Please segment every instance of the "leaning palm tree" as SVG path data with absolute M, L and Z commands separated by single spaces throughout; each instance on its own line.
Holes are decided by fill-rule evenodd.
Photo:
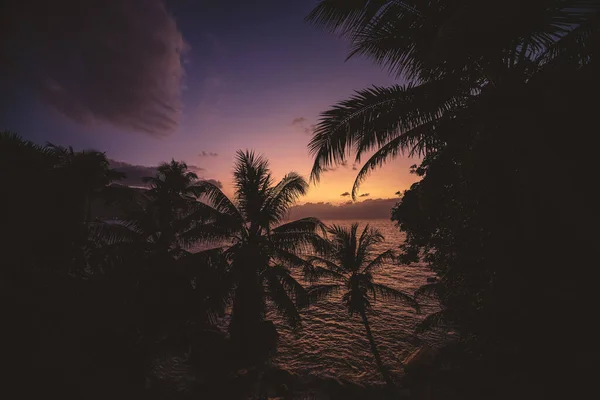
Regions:
M 311 256 L 308 260 L 312 266 L 305 271 L 309 280 L 314 281 L 324 278 L 331 280 L 336 283 L 316 285 L 309 289 L 309 294 L 311 298 L 317 299 L 331 295 L 344 288 L 342 300 L 350 315 L 359 314 L 365 327 L 367 337 L 378 367 L 386 383 L 393 385 L 392 380 L 383 363 L 375 342 L 367 315 L 377 297 L 399 301 L 418 310 L 419 306 L 412 296 L 403 292 L 373 281 L 373 274 L 388 262 L 394 260 L 394 254 L 392 250 L 387 250 L 379 254 L 375 254 L 375 247 L 384 241 L 383 235 L 378 231 L 366 225 L 361 234 L 358 233 L 359 223 L 354 223 L 349 229 L 335 225 L 328 228 L 328 233 L 332 236 L 327 250 L 324 256 Z
M 306 268 L 308 264 L 301 256 L 304 252 L 320 249 L 324 242 L 319 233 L 323 228 L 322 222 L 314 218 L 306 218 L 290 222 L 284 222 L 290 208 L 300 196 L 306 193 L 308 185 L 304 178 L 293 172 L 289 173 L 278 183 L 274 182 L 267 160 L 253 152 L 238 151 L 234 174 L 235 196 L 233 202 L 213 182 L 201 181 L 196 185 L 200 188 L 202 201 L 197 212 L 189 216 L 198 225 L 188 233 L 188 237 L 206 245 L 218 246 L 227 260 L 233 289 L 230 331 L 233 341 L 240 345 L 240 349 L 247 354 L 257 345 L 255 341 L 265 327 L 264 322 L 269 301 L 293 328 L 301 325 L 298 308 L 308 304 L 307 292 L 299 282 L 292 276 L 290 268 Z M 203 253 L 198 253 L 195 257 L 203 257 Z
M 465 127 L 477 127 L 498 117 L 493 111 L 511 104 L 518 96 L 506 97 L 507 90 L 524 89 L 529 85 L 543 86 L 543 78 L 552 80 L 552 73 L 569 64 L 573 71 L 592 68 L 600 35 L 600 1 L 559 0 L 487 2 L 457 1 L 393 0 L 369 1 L 322 0 L 309 16 L 308 20 L 350 40 L 352 45 L 350 56 L 363 55 L 388 68 L 393 75 L 407 79 L 407 84 L 359 90 L 351 99 L 340 102 L 322 114 L 309 147 L 315 159 L 310 179 L 317 180 L 330 166 L 346 162 L 353 155 L 356 163 L 374 150 L 357 175 L 352 193 L 354 197 L 360 184 L 372 170 L 400 154 L 425 155 L 457 141 L 468 144 L 472 138 L 453 138 Z

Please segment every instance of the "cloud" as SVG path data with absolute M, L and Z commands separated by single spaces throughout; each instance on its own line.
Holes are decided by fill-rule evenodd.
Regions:
M 316 125 L 313 124 L 303 129 L 304 133 L 309 134 L 307 135 L 312 135 L 314 132 L 316 128 Z
M 299 117 L 292 120 L 292 125 L 304 125 L 307 121 L 307 119 L 303 117 Z
M 206 181 L 211 183 L 221 189 L 223 188 L 223 186 L 222 182 L 214 179 L 207 179 Z
M 316 128 L 316 125 L 312 124 L 308 125 L 308 120 L 304 117 L 298 117 L 293 119 L 291 125 L 300 128 L 305 134 L 312 135 Z
M 143 177 L 151 177 L 156 175 L 157 171 L 157 166 L 136 165 L 121 161 L 109 159 L 110 167 L 118 171 L 126 174 L 126 178 L 117 182 L 129 186 L 144 187 L 148 186 L 143 181 Z M 188 164 L 188 170 L 195 173 L 199 176 L 204 172 L 204 168 Z M 221 182 L 213 179 L 206 179 L 221 188 L 222 186 Z
M 395 195 L 399 195 L 398 196 L 402 195 L 402 192 L 401 191 L 397 191 L 396 193 L 395 191 Z
M 389 219 L 391 215 L 391 210 L 398 202 L 398 198 L 391 198 L 389 199 L 367 199 L 361 202 L 353 202 L 349 201 L 339 205 L 335 205 L 323 202 L 317 203 L 307 203 L 303 205 L 292 207 L 289 218 L 294 219 L 309 217 L 316 217 L 325 220 L 345 219 L 348 220 L 374 219 Z
M 345 192 L 343 193 L 339 196 L 345 197 L 350 196 L 350 193 L 349 192 Z
M 351 169 L 352 167 L 353 172 L 354 171 L 358 170 L 358 165 L 354 163 L 353 162 Z
M 218 153 L 212 152 L 201 151 L 203 152 L 199 153 L 199 157 L 206 157 L 208 156 L 213 157 L 218 156 Z
M 370 196 L 370 193 L 366 193 L 359 195 L 359 197 L 366 197 Z
M 157 168 L 152 166 L 135 165 L 120 161 L 113 160 L 109 160 L 110 164 L 110 167 L 118 171 L 126 174 L 126 178 L 121 180 L 118 182 L 125 185 L 134 186 L 145 186 L 141 178 L 154 176 L 157 172 Z
M 9 0 L 10 26 L 5 38 L 9 46 L 0 47 L 2 59 L 11 60 L 12 64 L 5 67 L 31 85 L 46 103 L 74 121 L 88 125 L 100 122 L 107 122 L 121 128 L 142 132 L 155 136 L 163 136 L 172 132 L 178 125 L 181 112 L 181 93 L 184 77 L 182 56 L 188 48 L 174 19 L 166 9 L 163 0 L 54 0 Z

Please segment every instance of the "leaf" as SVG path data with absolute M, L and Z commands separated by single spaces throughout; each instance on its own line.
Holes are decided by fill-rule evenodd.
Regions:
M 372 287 L 374 292 L 378 294 L 381 298 L 386 299 L 392 299 L 398 301 L 411 307 L 415 309 L 420 314 L 420 307 L 418 303 L 414 298 L 414 297 L 408 294 L 381 284 L 372 283 Z
M 336 284 L 326 284 L 324 285 L 316 285 L 312 286 L 307 289 L 309 299 L 311 303 L 314 303 L 338 293 L 340 289 L 340 285 Z
M 442 326 L 446 326 L 451 325 L 452 321 L 452 313 L 448 310 L 444 310 L 428 315 L 424 320 L 419 323 L 414 333 L 422 333 L 433 328 Z
M 362 273 L 371 273 L 381 267 L 387 262 L 395 261 L 394 251 L 390 249 L 380 254 L 374 259 L 363 269 Z

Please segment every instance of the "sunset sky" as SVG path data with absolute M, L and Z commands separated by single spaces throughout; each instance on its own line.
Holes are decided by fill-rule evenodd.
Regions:
M 0 114 L 0 129 L 14 131 L 28 139 L 72 146 L 76 149 L 91 148 L 105 151 L 110 159 L 134 165 L 149 166 L 174 158 L 198 167 L 201 177 L 219 180 L 231 195 L 231 173 L 235 150 L 250 148 L 267 155 L 277 178 L 293 170 L 308 177 L 313 162 L 307 150 L 312 125 L 317 122 L 319 114 L 331 105 L 352 95 L 353 91 L 372 85 L 390 85 L 395 81 L 369 60 L 356 58 L 345 62 L 349 44 L 305 22 L 304 18 L 316 3 L 312 0 L 206 1 L 180 0 L 135 0 L 126 5 L 117 0 L 84 2 L 83 6 L 72 0 L 59 0 L 55 9 L 42 11 L 62 15 L 48 18 L 38 30 L 26 28 L 39 25 L 38 15 L 29 15 L 29 9 L 40 2 L 25 0 L 13 16 L 14 26 L 9 28 L 8 45 L 3 48 L 14 62 L 0 86 L 4 94 Z M 397 159 L 372 175 L 361 187 L 362 199 L 393 198 L 395 192 L 408 188 L 415 179 L 407 170 L 417 160 Z M 302 202 L 346 202 L 350 198 L 340 195 L 351 190 L 356 172 L 350 164 L 325 174 L 319 185 L 313 186 Z M 84 12 L 68 13 L 77 7 L 88 7 Z

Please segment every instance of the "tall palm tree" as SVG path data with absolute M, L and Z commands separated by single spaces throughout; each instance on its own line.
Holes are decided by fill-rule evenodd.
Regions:
M 540 80 L 564 64 L 570 64 L 575 69 L 591 69 L 598 47 L 600 32 L 600 1 L 562 0 L 518 1 L 428 1 L 422 0 L 402 1 L 392 0 L 368 1 L 322 0 L 306 19 L 349 39 L 353 45 L 350 57 L 363 54 L 389 69 L 391 73 L 408 80 L 408 84 L 359 90 L 352 98 L 341 102 L 322 114 L 309 147 L 315 159 L 310 179 L 318 180 L 327 167 L 344 162 L 352 154 L 358 164 L 367 152 L 374 151 L 358 173 L 352 193 L 354 197 L 360 184 L 372 170 L 400 154 L 423 155 L 447 145 L 457 136 L 457 128 L 464 126 L 477 126 L 488 120 L 491 112 L 514 101 L 506 96 L 506 88 L 513 90 L 541 84 Z
M 324 227 L 318 219 L 306 218 L 290 222 L 284 222 L 290 208 L 300 196 L 306 193 L 308 185 L 304 178 L 293 172 L 289 173 L 278 183 L 274 182 L 267 159 L 250 151 L 238 151 L 234 174 L 235 196 L 233 202 L 218 187 L 209 181 L 202 181 L 197 184 L 201 191 L 201 207 L 189 217 L 198 222 L 197 227 L 189 232 L 188 236 L 202 243 L 220 245 L 228 264 L 233 289 L 231 322 L 229 327 L 232 338 L 246 354 L 250 354 L 253 347 L 257 346 L 256 340 L 264 326 L 263 322 L 266 314 L 266 301 L 271 302 L 279 313 L 295 328 L 301 323 L 298 308 L 308 304 L 307 292 L 291 273 L 290 268 L 305 268 L 308 264 L 300 255 L 304 252 L 322 248 L 324 241 L 318 234 Z
M 313 256 L 308 259 L 312 266 L 306 270 L 308 280 L 314 281 L 324 278 L 334 281 L 336 283 L 316 285 L 309 289 L 310 297 L 316 299 L 334 294 L 343 288 L 344 292 L 342 300 L 350 315 L 359 314 L 365 327 L 367 337 L 378 367 L 386 383 L 393 385 L 392 380 L 382 361 L 373 336 L 367 314 L 371 309 L 378 296 L 381 298 L 395 300 L 419 310 L 418 304 L 412 296 L 403 292 L 373 281 L 373 274 L 388 262 L 394 260 L 394 254 L 392 250 L 387 250 L 379 254 L 375 253 L 375 247 L 384 241 L 383 235 L 378 231 L 366 225 L 362 233 L 358 234 L 359 224 L 355 222 L 349 229 L 336 225 L 329 227 L 328 232 L 331 236 L 330 243 L 324 256 Z

